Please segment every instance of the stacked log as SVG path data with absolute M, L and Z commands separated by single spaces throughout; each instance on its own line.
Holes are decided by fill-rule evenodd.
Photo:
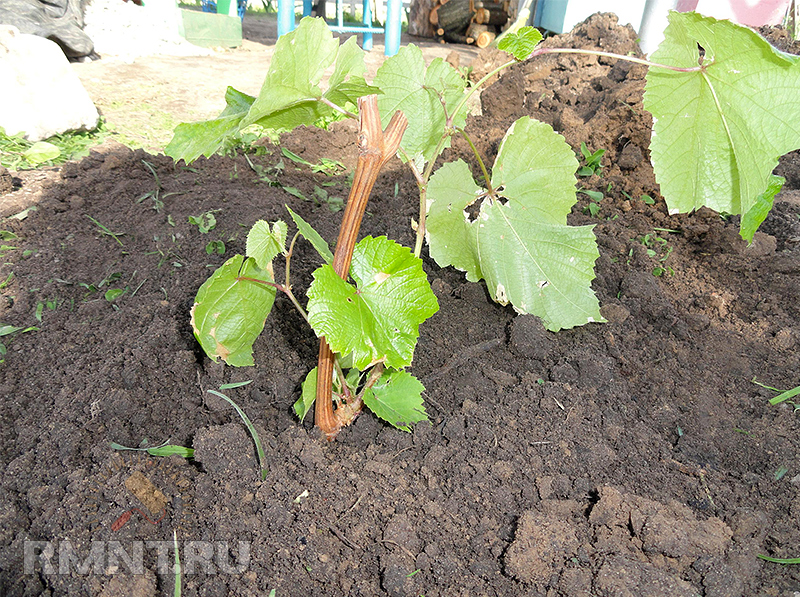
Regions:
M 434 26 L 435 21 L 430 20 L 430 14 L 438 5 L 435 0 L 413 0 L 410 6 L 408 18 L 409 19 L 408 30 L 409 35 L 433 38 L 436 30 Z
M 481 48 L 488 46 L 496 36 L 498 28 L 504 26 L 508 20 L 508 0 L 502 3 L 479 0 L 433 0 L 436 2 L 429 14 L 429 21 L 435 30 L 435 35 L 439 40 L 452 42 L 474 44 Z

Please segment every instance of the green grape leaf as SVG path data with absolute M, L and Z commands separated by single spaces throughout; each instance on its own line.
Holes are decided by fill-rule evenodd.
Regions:
M 441 267 L 451 265 L 465 271 L 470 282 L 485 279 L 492 298 L 500 304 L 511 304 L 519 313 L 531 313 L 541 318 L 548 329 L 554 331 L 603 320 L 597 300 L 590 286 L 594 277 L 593 266 L 599 254 L 591 226 L 566 226 L 566 216 L 575 201 L 575 172 L 578 166 L 573 151 L 550 126 L 524 116 L 512 125 L 502 142 L 494 165 L 491 181 L 499 196 L 493 201 L 474 183 L 468 166 L 462 161 L 446 164 L 435 173 L 428 186 L 429 209 L 426 232 L 432 256 Z M 477 217 L 473 218 L 465 209 L 480 200 Z
M 362 76 L 365 71 L 364 54 L 354 41 L 348 41 L 341 47 L 322 18 L 304 18 L 294 31 L 279 38 L 265 81 L 257 98 L 243 122 L 243 126 L 256 123 L 265 128 L 280 131 L 290 130 L 301 125 L 310 125 L 321 118 L 331 116 L 335 110 L 319 100 L 324 98 L 338 105 L 352 103 L 360 96 L 378 92 L 367 85 Z M 328 91 L 324 95 L 319 85 L 324 71 L 336 62 Z
M 343 281 L 330 265 L 323 265 L 313 273 L 314 280 L 308 291 L 308 310 L 309 322 L 318 336 L 324 336 L 333 351 L 342 354 L 352 353 L 354 367 L 362 371 L 375 363 L 382 362 L 393 368 L 403 368 L 411 363 L 418 335 L 418 326 L 438 310 L 438 304 L 424 273 L 421 260 L 413 256 L 410 250 L 384 237 L 366 237 L 356 245 L 350 270 L 355 286 Z
M 45 141 L 38 141 L 25 151 L 24 150 L 23 155 L 28 162 L 33 165 L 39 165 L 49 160 L 57 158 L 61 155 L 61 150 L 53 144 Z
M 425 389 L 422 383 L 412 375 L 403 371 L 387 370 L 372 387 L 366 390 L 363 395 L 364 404 L 377 416 L 397 428 L 407 432 L 411 431 L 410 423 L 429 420 L 423 404 L 422 393 Z
M 498 48 L 513 55 L 517 61 L 522 61 L 527 59 L 542 40 L 544 36 L 535 28 L 530 26 L 526 26 L 519 29 L 519 31 L 510 33 L 502 38 L 498 44 Z
M 317 369 L 316 367 L 308 373 L 305 379 L 302 383 L 302 389 L 300 398 L 294 403 L 293 408 L 301 423 L 307 414 L 312 408 L 314 404 L 316 396 L 317 376 Z
M 328 27 L 322 19 L 304 18 L 295 30 L 279 38 L 269 69 L 259 94 L 244 121 L 244 126 L 258 122 L 261 126 L 279 131 L 289 130 L 302 124 L 311 124 L 331 109 L 317 101 L 322 95 L 319 84 L 326 69 L 334 63 L 339 42 L 334 39 Z
M 785 182 L 785 178 L 771 174 L 767 190 L 759 196 L 756 202 L 747 213 L 742 216 L 740 227 L 740 234 L 744 240 L 751 244 L 754 235 L 761 223 L 765 220 L 772 208 L 775 195 L 780 192 Z
M 656 177 L 671 213 L 688 212 L 705 205 L 717 211 L 746 215 L 758 202 L 770 183 L 770 175 L 782 155 L 800 147 L 800 64 L 797 57 L 779 52 L 755 32 L 745 27 L 692 13 L 670 13 L 664 40 L 652 57 L 653 62 L 687 68 L 703 67 L 693 72 L 678 72 L 662 68 L 649 68 L 643 104 L 654 116 L 654 125 L 650 149 Z M 698 46 L 705 50 L 701 63 Z
M 218 151 L 227 139 L 238 133 L 241 121 L 248 111 L 255 98 L 238 91 L 232 87 L 228 87 L 225 95 L 226 107 L 217 119 L 199 122 L 179 124 L 176 128 L 172 139 L 164 150 L 165 154 L 171 157 L 176 161 L 183 159 L 187 165 L 201 156 L 209 157 Z
M 191 311 L 191 323 L 196 338 L 208 356 L 216 361 L 221 358 L 230 366 L 253 366 L 252 344 L 261 332 L 273 305 L 276 292 L 273 287 L 240 278 L 247 277 L 259 280 L 273 281 L 269 271 L 258 268 L 254 259 L 246 259 L 239 254 L 226 261 L 200 288 Z
M 308 240 L 326 263 L 331 263 L 333 259 L 333 255 L 327 243 L 316 230 L 301 217 L 293 212 L 287 205 L 286 207 L 302 236 Z
M 287 227 L 286 223 L 280 220 L 276 221 L 271 230 L 268 222 L 259 219 L 253 226 L 248 234 L 246 244 L 246 255 L 255 259 L 257 266 L 262 269 L 272 271 L 271 261 L 278 255 L 284 253 L 287 233 Z
M 411 44 L 402 48 L 395 56 L 388 58 L 378 70 L 374 82 L 384 93 L 378 97 L 378 106 L 383 123 L 387 124 L 394 113 L 399 110 L 408 116 L 409 123 L 400 146 L 410 159 L 430 161 L 438 143 L 445 131 L 446 116 L 443 101 L 447 107 L 447 114 L 451 113 L 463 96 L 466 82 L 453 67 L 440 58 L 435 58 L 427 69 L 419 48 Z M 462 110 L 454 119 L 454 126 L 463 127 L 466 116 Z
M 357 44 L 356 36 L 352 36 L 343 44 L 339 48 L 333 73 L 328 82 L 328 90 L 323 94 L 324 98 L 341 107 L 351 104 L 356 105 L 358 97 L 372 94 L 381 93 L 379 88 L 368 85 L 363 77 L 366 71 L 363 51 Z
M 356 101 L 358 97 L 379 92 L 377 88 L 367 85 L 363 77 L 365 70 L 363 51 L 351 40 L 340 46 L 322 19 L 304 18 L 296 29 L 279 39 L 259 95 L 255 98 L 229 88 L 226 94 L 227 106 L 218 118 L 202 122 L 178 125 L 165 153 L 175 160 L 184 159 L 188 164 L 201 155 L 210 156 L 219 150 L 227 140 L 252 123 L 279 132 L 292 129 L 300 125 L 311 125 L 320 119 L 332 116 L 336 110 L 322 101 L 324 99 L 341 107 Z M 325 71 L 336 62 L 329 84 L 329 88 L 324 95 L 319 85 Z

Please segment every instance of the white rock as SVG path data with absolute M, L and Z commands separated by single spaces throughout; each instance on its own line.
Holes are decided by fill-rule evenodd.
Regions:
M 43 140 L 56 134 L 74 130 L 91 130 L 97 127 L 99 115 L 95 106 L 59 46 L 54 42 L 34 35 L 22 34 L 14 26 L 0 24 L 0 89 L 0 124 L 10 136 L 23 131 L 25 137 L 32 141 Z

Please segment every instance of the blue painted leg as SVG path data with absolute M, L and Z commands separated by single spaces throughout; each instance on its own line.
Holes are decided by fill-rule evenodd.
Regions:
M 372 20 L 370 0 L 363 0 L 363 12 L 362 21 L 365 26 L 372 26 Z M 362 47 L 364 51 L 371 51 L 373 46 L 373 34 L 370 32 L 363 32 L 363 40 Z
M 401 26 L 402 0 L 387 0 L 386 15 L 386 20 L 384 28 L 385 34 L 385 56 L 391 56 L 396 55 L 400 48 Z
M 278 36 L 291 32 L 294 28 L 294 0 L 278 0 Z

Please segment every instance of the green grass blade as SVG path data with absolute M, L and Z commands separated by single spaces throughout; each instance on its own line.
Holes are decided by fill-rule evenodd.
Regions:
M 232 383 L 224 384 L 220 386 L 220 390 L 234 389 L 245 386 L 250 384 L 254 380 L 246 380 L 248 381 L 236 382 Z
M 207 392 L 217 396 L 225 400 L 235 409 L 242 419 L 253 439 L 257 450 L 259 461 L 259 465 L 261 469 L 261 480 L 265 479 L 268 471 L 265 465 L 265 455 L 261 441 L 255 428 L 250 420 L 244 412 L 232 399 L 218 391 L 212 390 L 207 390 Z
M 137 448 L 129 447 L 113 442 L 108 443 L 112 449 L 116 450 L 145 451 L 152 456 L 163 457 L 167 457 L 171 455 L 176 454 L 184 458 L 193 458 L 194 454 L 194 449 L 182 446 L 169 444 L 165 443 L 159 446 L 153 447 L 147 447 Z
M 784 392 L 773 398 L 769 401 L 771 405 L 776 405 L 783 402 L 788 400 L 800 394 L 800 384 L 796 387 L 791 389 Z
M 783 559 L 773 558 L 759 554 L 757 556 L 758 558 L 769 562 L 781 564 L 800 564 L 800 558 L 795 558 Z
M 176 597 L 181 597 L 181 589 L 182 591 L 181 582 L 181 567 L 179 555 L 179 551 L 177 539 L 177 535 L 176 530 L 173 530 L 173 539 L 175 554 L 175 567 L 174 565 L 175 580 L 173 596 Z

